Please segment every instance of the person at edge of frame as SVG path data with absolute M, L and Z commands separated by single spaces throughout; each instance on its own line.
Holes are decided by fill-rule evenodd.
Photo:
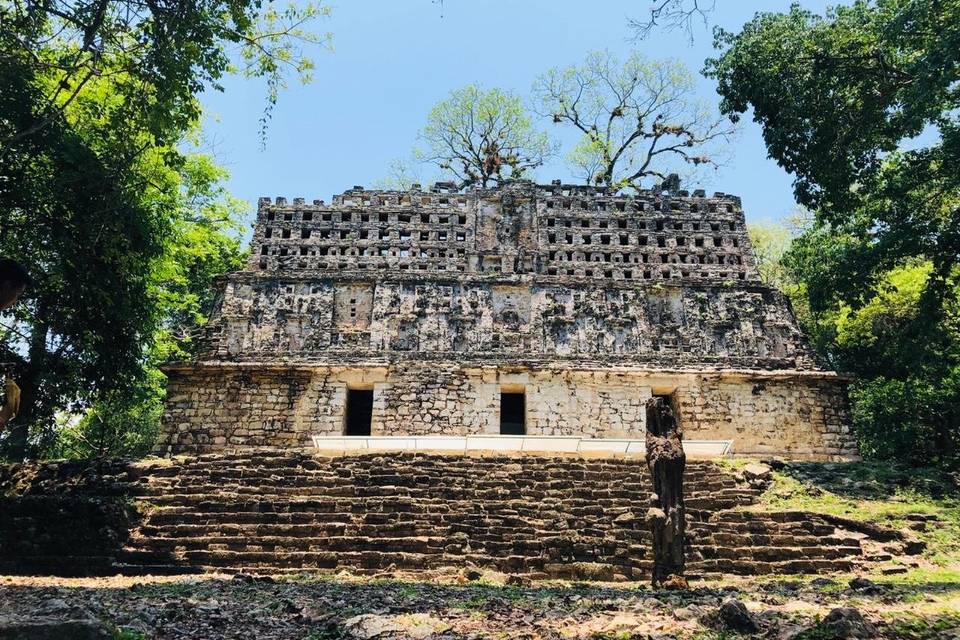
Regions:
M 19 263 L 9 258 L 0 257 L 0 313 L 15 306 L 27 288 L 31 283 L 31 279 L 26 269 Z M 2 371 L 5 378 L 3 404 L 0 408 L 0 432 L 16 417 L 19 411 L 20 397 L 20 389 L 9 371 Z

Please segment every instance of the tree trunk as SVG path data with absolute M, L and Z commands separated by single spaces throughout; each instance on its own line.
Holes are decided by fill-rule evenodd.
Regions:
M 682 431 L 676 421 L 672 407 L 662 398 L 656 397 L 649 400 L 646 405 L 646 457 L 654 489 L 646 520 L 653 536 L 653 561 L 652 585 L 656 587 L 677 588 L 686 588 L 687 584 L 683 576 L 685 567 L 684 549 L 685 539 L 685 512 L 683 498 L 683 479 L 685 464 L 685 454 L 682 447 Z

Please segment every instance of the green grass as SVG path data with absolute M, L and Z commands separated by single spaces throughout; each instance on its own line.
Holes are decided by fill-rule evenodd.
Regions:
M 729 470 L 737 470 L 741 469 L 749 464 L 757 462 L 756 460 L 745 458 L 720 458 L 713 461 L 719 467 Z
M 922 567 L 905 574 L 877 577 L 875 582 L 901 587 L 929 587 L 940 590 L 960 590 L 960 568 L 946 568 L 937 566 L 926 568 Z
M 945 637 L 944 631 L 960 628 L 960 614 L 951 613 L 935 619 L 913 615 L 907 615 L 899 620 L 891 622 L 888 632 L 888 636 L 897 638 L 901 640 L 935 640 Z
M 348 632 L 337 626 L 329 626 L 322 629 L 315 630 L 309 633 L 303 640 L 346 640 L 352 637 Z
M 744 636 L 727 631 L 718 631 L 708 630 L 706 631 L 698 632 L 689 637 L 692 640 L 735 640 L 743 637 Z
M 960 500 L 951 480 L 944 475 L 929 469 L 902 469 L 894 465 L 875 463 L 823 464 L 809 463 L 793 463 L 773 473 L 773 482 L 754 509 L 800 510 L 848 517 L 871 522 L 896 529 L 907 529 L 913 524 L 907 516 L 915 514 L 935 516 L 936 520 L 927 522 L 925 530 L 910 530 L 911 534 L 928 543 L 924 556 L 932 562 L 946 569 L 960 569 Z

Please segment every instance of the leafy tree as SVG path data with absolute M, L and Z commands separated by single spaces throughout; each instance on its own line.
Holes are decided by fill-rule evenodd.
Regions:
M 313 6 L 279 13 L 258 3 L 152 4 L 102 1 L 30 5 L 14 0 L 0 0 L 0 147 L 0 253 L 25 263 L 37 283 L 23 304 L 5 317 L 0 332 L 3 360 L 12 363 L 23 391 L 20 414 L 3 436 L 2 449 L 12 459 L 42 452 L 56 436 L 57 417 L 94 408 L 94 414 L 115 416 L 117 425 L 155 412 L 160 385 L 155 367 L 158 358 L 189 347 L 188 327 L 203 319 L 211 276 L 236 264 L 239 246 L 233 235 L 237 209 L 218 186 L 223 175 L 205 159 L 184 152 L 196 129 L 200 110 L 194 94 L 205 87 L 218 87 L 235 45 L 246 74 L 267 78 L 269 106 L 290 68 L 305 78 L 310 66 L 297 54 L 299 43 L 312 39 L 303 29 L 304 22 L 323 11 Z
M 7 148 L 0 174 L 0 251 L 25 263 L 37 284 L 28 299 L 13 312 L 14 325 L 4 329 L 5 360 L 18 362 L 17 378 L 23 390 L 21 411 L 5 443 L 16 458 L 25 452 L 28 426 L 51 422 L 56 409 L 67 408 L 84 394 L 85 387 L 124 386 L 136 377 L 142 332 L 149 333 L 152 319 L 147 299 L 152 261 L 162 253 L 162 239 L 170 228 L 164 219 L 142 205 L 151 187 L 138 194 L 133 183 L 117 181 L 117 174 L 125 171 L 126 152 L 100 157 L 77 132 L 60 122 L 44 125 Z M 38 124 L 34 108 L 41 92 L 24 80 L 29 76 L 13 73 L 0 74 L 0 83 L 12 90 L 0 94 L 3 133 L 26 130 Z
M 826 225 L 818 225 L 797 238 L 782 260 L 791 278 L 801 282 L 792 293 L 800 319 L 819 350 L 834 367 L 856 376 L 850 392 L 854 423 L 864 455 L 903 459 L 920 466 L 934 462 L 955 465 L 960 447 L 960 385 L 960 287 L 955 276 L 952 281 L 953 292 L 932 318 L 929 310 L 930 284 L 936 273 L 932 262 L 919 257 L 883 273 L 875 284 L 864 286 L 859 297 L 848 301 L 829 294 L 831 283 L 845 287 L 849 275 L 846 265 L 861 243 L 857 238 Z
M 549 70 L 535 82 L 533 90 L 539 113 L 556 123 L 571 125 L 581 137 L 567 158 L 581 177 L 589 183 L 608 186 L 640 188 L 645 179 L 665 180 L 670 172 L 689 173 L 692 168 L 718 165 L 719 143 L 728 142 L 735 130 L 723 118 L 711 114 L 711 109 L 693 97 L 694 88 L 692 75 L 677 61 L 648 61 L 636 51 L 622 64 L 607 51 L 590 53 L 583 64 Z
M 417 154 L 424 160 L 455 176 L 461 186 L 476 185 L 484 187 L 507 178 L 521 178 L 527 172 L 540 166 L 555 150 L 545 133 L 535 131 L 520 98 L 512 93 L 495 89 L 483 90 L 473 84 L 452 92 L 448 97 L 434 106 L 420 135 L 427 148 Z
M 167 360 L 187 358 L 194 353 L 196 330 L 206 323 L 214 305 L 215 288 L 211 284 L 216 277 L 242 268 L 246 253 L 241 246 L 239 218 L 246 205 L 229 197 L 222 187 L 226 172 L 203 155 L 189 155 L 181 172 L 177 214 L 161 258 L 156 261 L 150 284 L 150 298 L 156 306 L 157 325 L 143 352 L 142 370 L 128 387 L 108 390 L 95 396 L 85 412 L 57 415 L 55 430 L 39 434 L 47 455 L 58 457 L 140 456 L 149 452 L 158 434 L 165 393 L 165 378 L 158 367 Z
M 795 193 L 800 203 L 815 210 L 822 221 L 848 228 L 871 241 L 863 247 L 867 259 L 859 275 L 883 272 L 907 258 L 925 254 L 934 263 L 936 280 L 947 279 L 960 251 L 960 209 L 957 205 L 960 176 L 955 163 L 960 150 L 960 123 L 956 110 L 960 103 L 956 69 L 960 61 L 960 5 L 955 2 L 933 3 L 922 0 L 886 0 L 875 3 L 858 2 L 850 7 L 838 7 L 824 18 L 794 6 L 788 14 L 760 14 L 737 35 L 719 31 L 716 44 L 725 50 L 721 57 L 707 62 L 707 74 L 718 79 L 723 111 L 736 119 L 750 107 L 762 128 L 770 155 L 795 176 Z
M 37 283 L 24 303 L 14 310 L 1 335 L 6 360 L 17 363 L 17 378 L 23 390 L 21 411 L 4 444 L 13 458 L 28 452 L 28 434 L 32 432 L 31 451 L 38 452 L 55 436 L 55 416 L 62 411 L 82 411 L 102 395 L 116 398 L 121 391 L 139 394 L 157 361 L 189 347 L 185 329 L 202 321 L 211 276 L 235 265 L 239 247 L 234 233 L 237 208 L 217 186 L 224 174 L 203 157 L 181 157 L 172 167 L 166 158 L 175 151 L 168 147 L 151 147 L 132 157 L 128 152 L 130 140 L 113 142 L 113 132 L 97 117 L 115 97 L 106 81 L 91 82 L 69 108 L 74 122 L 46 126 L 12 146 L 0 176 L 0 251 L 24 262 Z M 18 113 L 18 95 L 13 91 L 0 97 L 0 111 L 30 119 L 30 99 Z M 150 386 L 156 399 L 157 381 Z
M 57 458 L 140 457 L 149 453 L 158 436 L 163 407 L 162 403 L 154 392 L 154 384 L 143 384 L 132 388 L 107 392 L 83 413 L 59 414 L 54 436 L 43 450 L 43 456 Z M 161 384 L 163 376 L 157 376 L 156 384 Z
M 413 184 L 423 184 L 417 154 L 413 153 L 410 159 L 395 158 L 390 161 L 385 176 L 373 182 L 372 187 L 376 189 L 405 191 L 410 189 Z
M 28 128 L 8 131 L 0 138 L 0 152 L 17 140 L 54 125 L 90 81 L 110 75 L 115 93 L 123 98 L 116 107 L 118 117 L 134 120 L 163 143 L 173 142 L 200 117 L 195 95 L 204 88 L 221 89 L 220 81 L 225 73 L 235 70 L 247 76 L 265 78 L 268 89 L 264 125 L 289 72 L 309 81 L 313 61 L 304 53 L 304 45 L 329 43 L 329 35 L 316 34 L 307 28 L 312 20 L 329 14 L 329 8 L 310 2 L 279 9 L 256 0 L 194 0 L 186 2 L 140 2 L 136 0 L 52 0 L 36 4 L 21 0 L 0 0 L 0 54 L 5 63 L 16 62 L 28 77 L 50 77 L 35 104 L 36 117 Z
M 158 332 L 150 343 L 150 359 L 157 364 L 174 359 L 184 359 L 194 354 L 196 349 L 195 332 L 208 321 L 216 301 L 217 289 L 211 285 L 216 278 L 243 268 L 248 252 L 242 242 L 242 218 L 248 207 L 246 203 L 231 196 L 222 185 L 229 175 L 226 170 L 216 165 L 208 155 L 192 154 L 187 156 L 178 174 L 176 217 L 173 232 L 167 239 L 162 259 L 156 264 L 152 295 L 157 302 L 162 320 Z
M 747 231 L 753 250 L 761 280 L 767 284 L 782 290 L 789 284 L 789 277 L 782 262 L 782 258 L 789 248 L 791 243 L 791 230 L 780 224 L 768 222 L 748 224 Z
M 796 241 L 786 260 L 804 287 L 829 355 L 838 366 L 861 376 L 851 393 L 860 434 L 883 432 L 899 449 L 882 447 L 875 436 L 865 449 L 880 454 L 903 453 L 906 440 L 919 455 L 947 461 L 958 457 L 957 415 L 960 402 L 956 381 L 960 364 L 960 340 L 956 331 L 960 251 L 960 90 L 960 3 L 921 0 L 879 0 L 838 7 L 822 17 L 795 6 L 785 14 L 759 14 L 737 34 L 718 31 L 716 42 L 723 54 L 707 63 L 706 73 L 718 80 L 723 111 L 735 119 L 749 108 L 762 127 L 769 154 L 795 176 L 794 189 L 799 202 L 815 211 L 817 226 Z

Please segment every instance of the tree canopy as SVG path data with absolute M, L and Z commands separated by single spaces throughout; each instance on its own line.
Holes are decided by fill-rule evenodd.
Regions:
M 960 253 L 960 173 L 956 169 L 960 145 L 958 66 L 960 62 L 960 3 L 917 0 L 882 0 L 876 3 L 858 2 L 849 7 L 838 7 L 824 18 L 795 6 L 787 14 L 760 14 L 738 34 L 718 32 L 717 46 L 725 50 L 722 56 L 707 63 L 706 72 L 718 81 L 723 111 L 735 119 L 750 108 L 761 127 L 770 155 L 795 176 L 795 194 L 800 203 L 817 211 L 824 222 L 852 228 L 866 241 L 858 258 L 847 266 L 855 282 L 872 270 L 889 268 L 908 256 L 926 255 L 934 262 L 937 278 L 947 278 Z
M 190 151 L 197 134 L 200 108 L 195 96 L 203 87 L 216 87 L 235 59 L 241 62 L 238 71 L 267 79 L 267 103 L 271 105 L 290 70 L 304 78 L 310 63 L 299 53 L 302 42 L 323 40 L 306 32 L 306 22 L 324 12 L 313 4 L 282 12 L 256 2 L 161 3 L 128 1 L 27 4 L 16 0 L 0 0 L 0 161 L 0 253 L 26 265 L 35 282 L 22 304 L 4 316 L 0 344 L 23 390 L 20 414 L 2 438 L 7 456 L 37 455 L 55 443 L 63 417 L 87 414 L 80 422 L 70 421 L 86 452 L 140 446 L 123 431 L 144 416 L 156 416 L 162 391 L 156 364 L 167 356 L 190 348 L 190 330 L 209 312 L 211 278 L 238 265 L 242 255 L 236 233 L 239 207 L 220 187 L 225 174 L 207 158 Z M 86 437 L 109 424 L 117 437 Z
M 689 174 L 692 168 L 718 165 L 719 143 L 730 141 L 734 128 L 705 104 L 695 99 L 692 75 L 677 61 L 650 61 L 635 51 L 623 64 L 607 51 L 590 53 L 582 64 L 551 69 L 535 81 L 533 93 L 538 112 L 555 123 L 572 126 L 581 137 L 567 157 L 581 178 L 592 184 L 621 187 L 640 187 L 645 180 L 664 180 L 671 173 Z
M 794 175 L 795 198 L 815 212 L 816 225 L 797 239 L 784 259 L 809 301 L 814 337 L 835 366 L 860 376 L 852 391 L 855 417 L 868 451 L 903 454 L 907 442 L 916 459 L 956 459 L 960 450 L 960 392 L 960 334 L 957 330 L 960 266 L 960 3 L 917 0 L 881 0 L 838 7 L 821 17 L 794 5 L 788 13 L 760 13 L 737 34 L 719 31 L 715 42 L 722 55 L 707 62 L 705 73 L 717 79 L 723 110 L 735 120 L 749 110 L 762 128 L 769 155 Z
M 102 107 L 122 98 L 113 93 L 108 79 L 88 83 L 61 118 L 8 146 L 0 176 L 0 252 L 25 264 L 35 282 L 22 305 L 13 310 L 1 331 L 6 360 L 18 363 L 16 376 L 23 390 L 21 413 L 4 443 L 12 456 L 27 453 L 29 431 L 34 453 L 53 438 L 57 413 L 82 411 L 104 394 L 126 389 L 133 399 L 162 355 L 189 347 L 188 329 L 203 318 L 212 274 L 235 264 L 240 248 L 234 232 L 238 210 L 218 185 L 224 174 L 203 156 L 183 155 L 169 147 L 148 144 L 149 134 L 115 130 L 101 118 Z M 18 90 L 0 95 L 0 113 L 8 130 L 33 127 L 37 94 L 20 76 L 5 84 Z M 138 140 L 143 150 L 132 151 Z
M 540 166 L 553 152 L 553 146 L 545 134 L 535 130 L 520 98 L 514 94 L 496 88 L 485 90 L 472 84 L 455 91 L 434 106 L 420 135 L 427 148 L 419 153 L 422 158 L 456 177 L 461 186 L 474 185 L 485 187 L 494 182 L 500 182 L 507 178 L 520 178 L 528 171 Z
M 201 112 L 195 96 L 204 88 L 221 89 L 220 81 L 230 70 L 266 79 L 268 90 L 264 124 L 290 72 L 308 81 L 313 64 L 303 45 L 328 42 L 330 36 L 315 33 L 308 28 L 313 19 L 329 14 L 329 8 L 310 2 L 279 10 L 258 0 L 193 0 L 186 2 L 163 2 L 132 0 L 53 0 L 39 4 L 15 0 L 0 0 L 0 53 L 4 64 L 15 64 L 30 77 L 51 79 L 39 92 L 35 120 L 29 128 L 8 132 L 0 140 L 0 152 L 13 141 L 53 125 L 92 79 L 110 77 L 114 93 L 123 99 L 111 106 L 117 120 L 133 120 L 161 144 L 173 142 L 196 121 Z

